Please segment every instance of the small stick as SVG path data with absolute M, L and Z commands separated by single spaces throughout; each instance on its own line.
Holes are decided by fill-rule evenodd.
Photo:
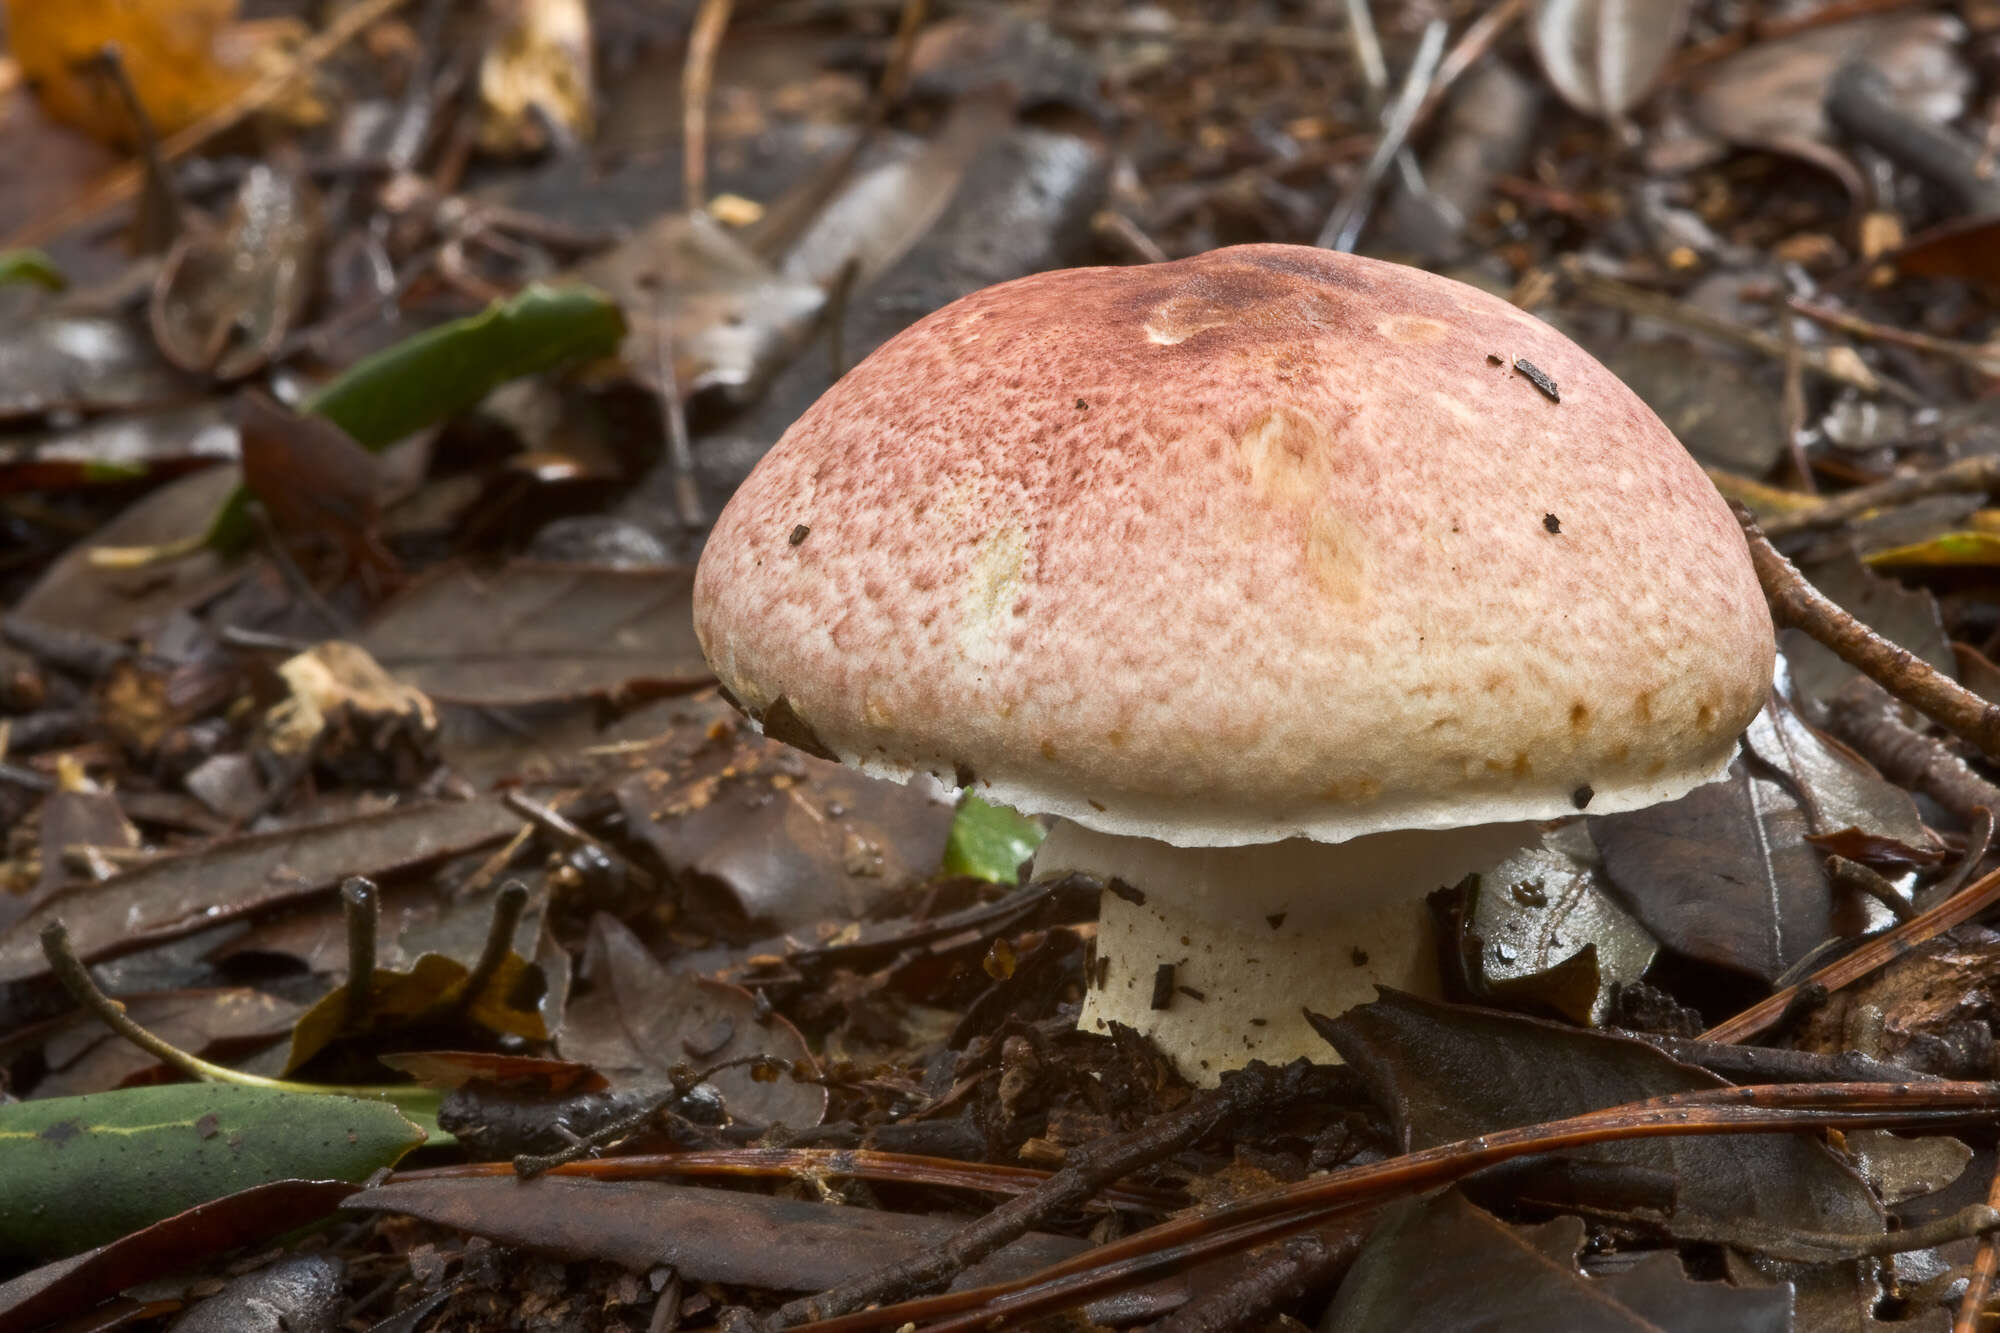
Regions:
M 1908 727 L 1895 714 L 1893 702 L 1872 681 L 1846 685 L 1828 700 L 1828 730 L 1863 756 L 1892 783 L 1921 792 L 1964 821 L 1976 825 L 1982 812 L 2000 812 L 2000 790 L 1942 743 Z
M 1372 1214 L 1344 1220 L 1346 1224 L 1291 1237 L 1270 1252 L 1257 1255 L 1228 1282 L 1194 1298 L 1152 1326 L 1150 1333 L 1223 1333 L 1266 1326 L 1272 1317 L 1314 1292 L 1329 1288 L 1354 1262 L 1369 1234 Z
M 1112 209 L 1103 209 L 1092 217 L 1092 230 L 1099 238 L 1114 241 L 1128 250 L 1141 262 L 1150 263 L 1165 262 L 1169 257 L 1163 248 L 1134 221 L 1124 214 Z
M 1249 1111 L 1299 1095 L 1305 1083 L 1291 1071 L 1303 1070 L 1301 1065 L 1277 1069 L 1258 1063 L 1225 1076 L 1219 1087 L 1196 1094 L 1186 1105 L 1132 1132 L 1100 1140 L 1072 1151 L 1066 1165 L 1037 1189 L 1008 1201 L 933 1248 L 817 1295 L 787 1303 L 768 1322 L 773 1329 L 844 1316 L 891 1298 L 936 1291 L 971 1266 L 1048 1218 L 1072 1208 L 1121 1176 L 1174 1154 Z
M 1917 904 L 1923 911 L 1954 895 L 1964 887 L 1992 847 L 1996 826 L 1995 817 L 1989 809 L 1976 809 L 1960 860 L 1950 873 L 1922 890 L 1917 899 Z
M 1984 454 L 1958 460 L 1939 469 L 1897 475 L 1843 492 L 1812 507 L 1764 520 L 1763 532 L 1774 541 L 1797 533 L 1833 528 L 1868 511 L 1900 505 L 1939 494 L 1989 494 L 2000 490 L 2000 455 Z
M 1988 1231 L 1981 1239 L 1966 1289 L 1962 1297 L 1953 1326 L 1953 1333 L 1978 1333 L 1987 1298 L 1995 1276 L 2000 1270 L 2000 1249 L 1992 1232 Z M 1987 1208 L 2000 1210 L 2000 1167 L 1997 1167 L 1987 1196 Z
M 1880 1060 L 1857 1051 L 1844 1051 L 1830 1054 L 1762 1046 L 1749 1046 L 1639 1032 L 1626 1032 L 1628 1036 L 1650 1043 L 1681 1062 L 1696 1065 L 1735 1083 L 1877 1082 L 1892 1083 L 1933 1081 L 1938 1077 Z
M 1948 358 L 1973 371 L 1991 378 L 2000 376 L 2000 356 L 1982 344 L 1940 338 L 1873 322 L 1856 315 L 1791 297 L 1786 303 L 1790 310 L 1804 317 L 1853 335 Z
M 1807 493 L 1816 493 L 1818 488 L 1804 445 L 1806 406 L 1804 394 L 1802 352 L 1795 323 L 1781 299 L 1775 302 L 1784 348 L 1782 395 L 1785 442 L 1800 488 Z
M 357 1029 L 368 1013 L 377 958 L 377 935 L 379 923 L 379 897 L 375 885 L 365 877 L 357 875 L 348 877 L 341 885 L 340 895 L 345 922 L 349 970 L 343 1028 Z
M 683 75 L 684 209 L 691 214 L 706 208 L 707 173 L 706 168 L 708 105 L 719 48 L 733 9 L 733 0 L 703 0 L 689 35 Z
M 1786 355 L 1783 340 L 1776 335 L 1744 326 L 1666 295 L 1628 284 L 1593 272 L 1572 257 L 1561 265 L 1578 298 L 1631 314 L 1710 336 L 1779 361 Z M 1847 349 L 1850 355 L 1836 359 L 1823 348 L 1800 348 L 1801 369 L 1871 394 L 1887 392 L 1908 402 L 1917 402 L 1917 396 L 1904 385 L 1881 379 Z
M 501 887 L 496 896 L 482 953 L 467 978 L 456 1003 L 457 1009 L 468 1010 L 478 1002 L 511 950 L 513 938 L 530 896 L 526 886 L 518 880 L 510 880 Z
M 1738 1042 L 1748 1040 L 1774 1026 L 1787 1011 L 1796 995 L 1813 988 L 1829 995 L 1983 911 L 2000 899 L 2000 870 L 1984 876 L 1949 899 L 1860 946 L 1796 985 L 1786 987 L 1699 1036 L 1707 1042 Z
M 1427 27 L 1405 77 L 1404 84 L 1385 115 L 1381 137 L 1359 180 L 1349 189 L 1323 227 L 1316 241 L 1320 247 L 1347 252 L 1353 248 L 1384 175 L 1412 132 L 1425 95 L 1434 82 L 1443 51 L 1446 24 L 1438 18 Z
M 1900 921 L 1908 921 L 1918 914 L 1912 904 L 1905 900 L 1890 881 L 1872 868 L 1835 853 L 1827 858 L 1825 868 L 1830 882 L 1835 886 L 1863 894 L 1884 906 Z
M 1991 757 L 2000 757 L 2000 706 L 1993 705 L 1957 684 L 1915 655 L 1878 635 L 1813 587 L 1792 564 L 1770 544 L 1747 509 L 1738 506 L 1737 513 L 1745 533 L 1755 570 L 1778 627 L 1799 629 L 1881 685 L 1888 692 Z

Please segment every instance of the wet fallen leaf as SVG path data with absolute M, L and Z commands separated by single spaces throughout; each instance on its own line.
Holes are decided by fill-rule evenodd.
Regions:
M 1738 758 L 1724 781 L 1706 784 L 1674 802 L 1590 820 L 1591 835 L 1604 856 L 1605 871 L 1620 900 L 1664 944 L 1682 954 L 1772 981 L 1829 937 L 1833 929 L 1833 902 L 1819 851 L 1803 840 L 1811 828 L 1803 804 L 1782 782 L 1754 771 Z
M 1446 1006 L 1389 991 L 1382 999 L 1332 1019 L 1315 1019 L 1315 1025 L 1360 1074 L 1377 1103 L 1389 1112 L 1400 1147 L 1409 1151 L 1673 1092 L 1723 1086 L 1721 1078 L 1671 1059 L 1647 1043 L 1493 1011 Z M 1878 1235 L 1884 1228 L 1881 1207 L 1860 1177 L 1819 1143 L 1806 1137 L 1758 1135 L 1634 1140 L 1585 1149 L 1576 1157 L 1661 1173 L 1673 1186 L 1662 1224 L 1673 1234 L 1707 1238 L 1730 1221 L 1853 1235 Z
M 571 1259 L 609 1261 L 642 1273 L 665 1263 L 691 1282 L 722 1282 L 785 1291 L 818 1290 L 881 1267 L 946 1239 L 963 1224 L 963 1219 L 847 1207 L 647 1181 L 597 1181 L 554 1175 L 527 1180 L 491 1178 L 436 1178 L 393 1182 L 356 1194 L 343 1206 L 357 1210 L 402 1213 L 497 1241 Z M 1085 1241 L 1030 1232 L 969 1269 L 954 1286 L 993 1282 L 1026 1275 L 1082 1251 Z
M 233 1278 L 218 1291 L 203 1296 L 172 1324 L 173 1333 L 335 1333 L 348 1303 L 344 1288 L 346 1264 L 336 1256 L 311 1252 L 283 1257 L 254 1271 Z
M 225 224 L 218 230 L 203 224 L 188 227 L 167 254 L 154 285 L 149 311 L 150 326 L 163 355 L 181 369 L 231 381 L 264 366 L 303 312 L 314 290 L 321 237 L 317 193 L 300 172 L 258 163 L 246 174 Z
M 1589 1329 L 1597 1333 L 1791 1333 L 1792 1291 L 1785 1285 L 1739 1288 L 1722 1282 L 1692 1282 L 1671 1250 L 1624 1257 L 1628 1263 L 1599 1275 L 1587 1274 L 1578 1262 L 1587 1245 L 1583 1220 L 1569 1215 L 1526 1228 L 1507 1225 L 1454 1190 L 1387 1209 L 1320 1325 L 1322 1333 L 1358 1333 L 1386 1329 L 1423 1329 L 1430 1333 L 1533 1333 L 1553 1329 Z M 1438 1280 L 1439 1256 L 1450 1256 L 1450 1280 Z
M 256 1243 L 327 1215 L 344 1199 L 356 1192 L 355 1184 L 331 1180 L 284 1180 L 258 1185 L 195 1206 L 90 1251 L 36 1268 L 0 1286 L 0 1333 L 23 1333 L 96 1306 L 106 1295 L 184 1271 L 212 1256 Z
M 1640 103 L 1657 80 L 1683 37 L 1692 6 L 1691 0 L 1535 0 L 1527 27 L 1534 50 L 1549 81 L 1570 105 L 1586 113 L 1616 120 Z
M 383 606 L 358 640 L 390 673 L 441 703 L 511 706 L 595 697 L 624 699 L 686 690 L 711 679 L 693 630 L 691 603 L 692 570 L 684 567 L 638 569 L 556 565 L 517 561 L 486 577 L 456 563 L 438 567 Z
M 1962 927 L 1895 958 L 1881 970 L 1836 992 L 1804 1020 L 1795 1041 L 1803 1050 L 1855 1050 L 1911 1068 L 1948 1076 L 1986 1077 L 1996 1058 L 1994 1038 L 1985 1018 L 2000 1002 L 2000 936 L 1976 927 Z
M 1847 748 L 1812 729 L 1781 697 L 1774 697 L 1745 730 L 1744 744 L 1748 751 L 1784 778 L 1805 806 L 1813 838 L 1818 842 L 1850 833 L 1875 845 L 1859 857 L 1881 865 L 1933 865 L 1945 858 L 1943 843 L 1924 823 L 1910 794 L 1879 776 Z
M 40 821 L 41 875 L 36 894 L 45 896 L 67 881 L 98 877 L 112 865 L 99 848 L 113 853 L 135 849 L 140 845 L 139 833 L 126 817 L 114 794 L 92 786 L 54 791 L 43 804 Z
M 486 152 L 501 154 L 536 151 L 548 146 L 550 124 L 574 141 L 588 141 L 594 120 L 591 22 L 584 0 L 516 0 L 498 11 L 499 28 L 486 47 L 478 78 L 482 114 L 479 129 L 479 144 Z
M 359 1180 L 396 1161 L 424 1139 L 421 1130 L 388 1103 L 208 1083 L 168 1085 L 0 1106 L 0 1184 L 0 1252 L 50 1256 L 74 1253 L 252 1185 L 293 1178 Z
M 201 850 L 159 858 L 108 880 L 70 887 L 38 905 L 0 936 L 0 983 L 46 973 L 39 933 L 49 921 L 65 921 L 76 953 L 88 962 L 113 957 L 330 889 L 351 873 L 375 876 L 442 856 L 463 852 L 514 833 L 521 820 L 497 800 L 407 805 L 377 814 L 224 841 Z
M 2000 566 L 2000 534 L 1973 530 L 1947 532 L 1923 541 L 1870 552 L 1864 559 L 1871 568 L 1897 570 L 1919 570 L 1937 568 Z
M 1964 280 L 2000 289 L 2000 218 L 1982 216 L 1948 221 L 1912 237 L 1891 259 L 1900 272 L 1914 276 Z
M 1507 1008 L 1546 1007 L 1582 1024 L 1602 1024 L 1619 987 L 1639 980 L 1657 954 L 1657 941 L 1608 893 L 1594 848 L 1577 825 L 1567 835 L 1547 838 L 1543 845 L 1519 851 L 1480 875 L 1464 909 L 1461 945 L 1475 993 Z
M 592 990 L 573 999 L 557 1044 L 564 1058 L 590 1065 L 620 1085 L 669 1087 L 676 1065 L 699 1070 L 762 1055 L 808 1075 L 815 1067 L 804 1039 L 784 1017 L 759 1013 L 755 999 L 743 988 L 690 973 L 665 971 L 627 926 L 600 912 L 591 925 Z M 761 1081 L 752 1067 L 721 1069 L 709 1081 L 735 1120 L 802 1130 L 820 1123 L 828 1104 L 826 1088 L 785 1074 Z

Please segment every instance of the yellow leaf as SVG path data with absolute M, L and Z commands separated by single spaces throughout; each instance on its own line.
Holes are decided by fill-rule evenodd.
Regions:
M 237 95 L 250 82 L 252 70 L 221 55 L 221 39 L 234 18 L 238 0 L 7 0 L 8 37 L 15 58 L 50 114 L 100 139 L 130 147 L 136 142 L 136 129 L 117 91 L 107 78 L 79 65 L 114 43 L 139 99 L 161 135 L 168 135 Z
M 1986 531 L 1953 531 L 1919 542 L 1870 553 L 1863 558 L 1869 566 L 1916 568 L 1958 566 L 2000 566 L 2000 534 Z

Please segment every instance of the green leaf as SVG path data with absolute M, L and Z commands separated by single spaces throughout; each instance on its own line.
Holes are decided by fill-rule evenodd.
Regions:
M 302 413 L 325 417 L 370 451 L 381 450 L 419 430 L 470 409 L 501 383 L 615 352 L 627 328 L 621 310 L 603 292 L 580 284 L 532 284 L 510 298 L 495 301 L 482 313 L 434 327 L 357 362 L 302 404 Z M 216 514 L 205 544 L 232 551 L 248 542 L 247 491 L 240 488 Z
M 37 249 L 13 249 L 0 252 L 0 285 L 22 282 L 30 282 L 53 291 L 67 287 L 67 278 L 47 254 Z
M 301 1094 L 207 1083 L 143 1087 L 0 1106 L 0 1253 L 56 1257 L 91 1248 L 199 1204 L 257 1184 L 287 1178 L 362 1180 L 423 1142 L 423 1131 L 386 1102 Z
M 1005 806 L 989 803 L 968 792 L 962 798 L 949 832 L 942 866 L 947 873 L 967 875 L 1005 884 L 1015 884 L 1020 864 L 1030 858 L 1047 833 L 1040 824 Z

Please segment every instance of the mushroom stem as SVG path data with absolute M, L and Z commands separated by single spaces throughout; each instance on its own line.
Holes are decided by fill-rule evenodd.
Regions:
M 1439 992 L 1436 957 L 1423 900 L 1428 893 L 1539 841 L 1539 824 L 1517 823 L 1380 833 L 1333 845 L 1300 839 L 1238 847 L 1180 848 L 1150 839 L 1102 834 L 1062 820 L 1036 854 L 1035 875 L 1082 872 L 1103 881 L 1096 955 L 1079 1027 L 1103 1033 L 1114 1020 L 1148 1035 L 1192 1082 L 1213 1086 L 1223 1071 L 1256 1059 L 1280 1064 L 1302 1056 L 1325 1064 L 1338 1059 L 1305 1019 L 1307 1010 L 1332 1015 L 1374 999 L 1379 984 L 1435 997 Z

